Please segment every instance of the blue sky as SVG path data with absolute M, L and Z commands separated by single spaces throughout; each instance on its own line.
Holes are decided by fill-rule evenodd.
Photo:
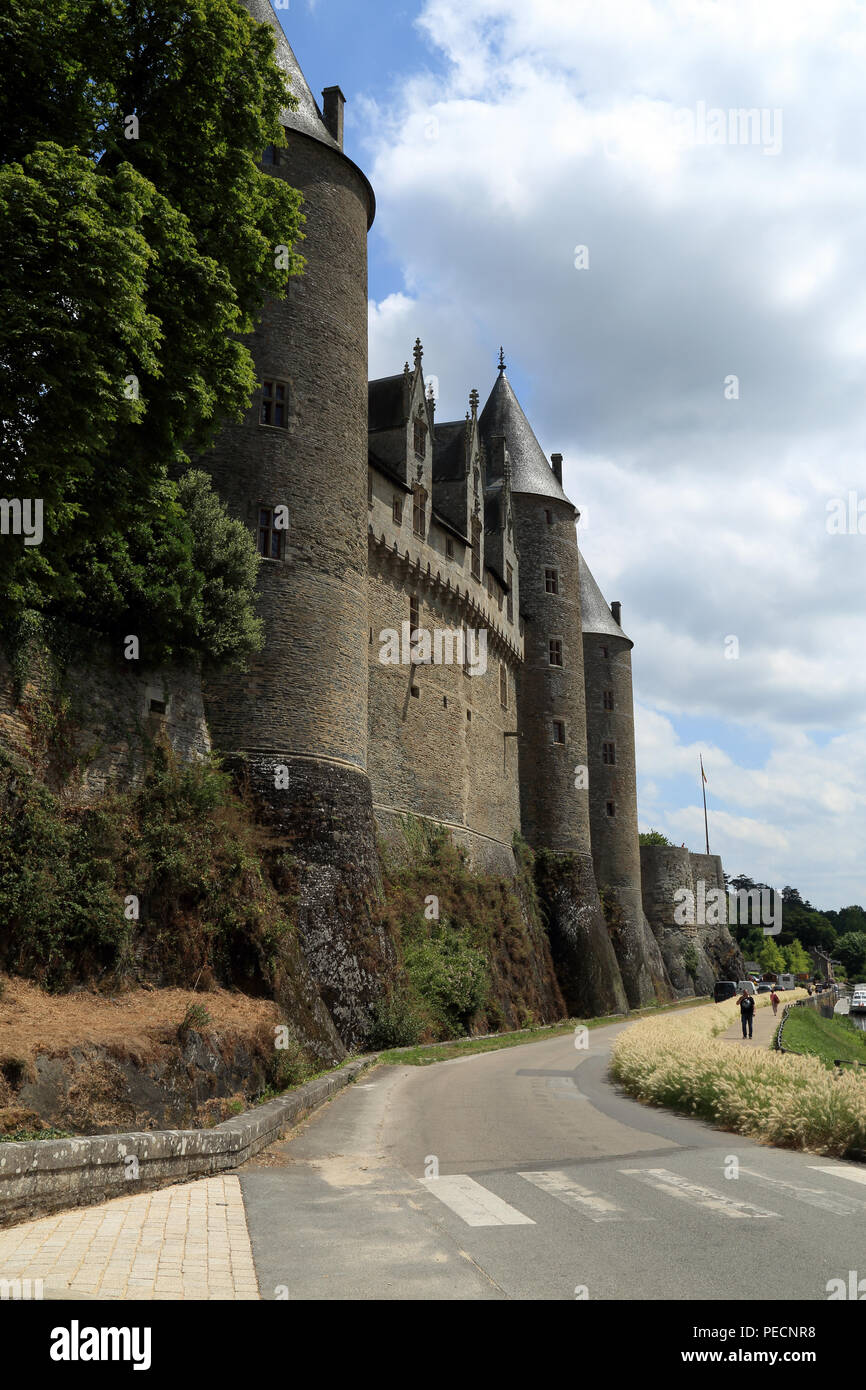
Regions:
M 581 511 L 580 545 L 606 597 L 622 601 L 624 627 L 633 639 L 640 820 L 697 849 L 703 840 L 698 754 L 707 770 L 711 844 L 729 870 L 780 886 L 787 881 L 825 908 L 866 901 L 866 531 L 838 536 L 827 528 L 828 509 L 854 489 L 866 505 L 866 205 L 865 10 L 847 0 L 727 0 L 724 6 L 661 0 L 418 0 L 396 7 L 345 0 L 296 0 L 279 14 L 313 92 L 337 82 L 347 95 L 346 146 L 377 190 L 378 213 L 370 241 L 370 375 L 398 372 L 420 335 L 426 371 L 438 378 L 438 419 L 462 418 L 472 386 L 487 396 L 502 341 L 513 384 L 546 453 L 563 452 L 565 487 Z M 756 109 L 766 124 L 714 143 L 706 138 L 706 110 Z M 577 268 L 577 247 L 588 248 L 588 265 Z

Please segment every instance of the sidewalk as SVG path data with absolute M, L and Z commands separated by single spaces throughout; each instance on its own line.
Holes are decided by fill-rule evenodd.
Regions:
M 137 1300 L 184 1299 L 259 1299 L 259 1295 L 239 1179 L 228 1175 L 198 1180 L 37 1219 L 0 1231 L 0 1280 L 42 1279 L 45 1298 L 85 1298 Z
M 738 1015 L 735 1023 L 724 1033 L 720 1035 L 721 1040 L 749 1047 L 769 1048 L 772 1044 L 774 1034 L 782 1017 L 785 1001 L 784 996 L 780 996 L 778 1016 L 774 1017 L 771 1004 L 756 1009 L 753 1019 L 753 1038 L 743 1039 L 741 1022 Z

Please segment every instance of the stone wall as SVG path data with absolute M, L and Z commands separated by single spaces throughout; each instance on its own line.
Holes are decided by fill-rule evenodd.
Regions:
M 717 925 L 679 923 L 674 920 L 675 894 L 685 888 L 694 895 L 697 907 L 698 885 L 703 882 L 706 890 L 725 887 L 720 856 L 690 853 L 685 847 L 643 845 L 640 850 L 644 910 L 659 944 L 668 974 L 675 991 L 680 996 L 711 993 L 716 979 L 744 978 L 745 970 L 742 954 L 724 922 Z
M 58 1210 L 91 1204 L 195 1177 L 233 1169 L 280 1138 L 287 1127 L 296 1124 L 359 1075 L 369 1063 L 363 1058 L 209 1130 L 170 1130 L 114 1134 L 101 1137 L 0 1144 L 0 1226 L 6 1226 Z
M 521 607 L 525 617 L 525 660 L 519 674 L 520 779 L 523 834 L 532 847 L 587 854 L 591 852 L 588 789 L 576 785 L 575 767 L 586 764 L 586 719 L 578 559 L 574 507 L 552 498 L 516 492 L 513 498 L 517 547 L 520 558 Z M 555 596 L 545 591 L 545 566 L 557 568 L 560 590 Z M 563 666 L 550 666 L 549 639 L 562 640 Z M 564 723 L 564 742 L 554 742 L 554 719 Z
M 265 646 L 245 678 L 227 675 L 209 681 L 205 690 L 212 737 L 220 751 L 328 757 L 366 767 L 367 500 L 367 258 L 368 188 L 360 173 L 340 152 L 290 129 L 280 165 L 269 169 L 304 193 L 305 272 L 291 280 L 285 300 L 267 303 L 249 343 L 259 380 L 282 381 L 288 389 L 287 428 L 259 424 L 262 391 L 257 391 L 243 423 L 228 427 L 201 461 L 232 514 L 256 534 L 260 508 L 289 507 L 284 559 L 264 559 L 260 570 L 258 610 L 265 622 Z
M 61 667 L 34 643 L 21 658 L 24 675 L 19 681 L 9 655 L 0 650 L 0 743 L 26 761 L 34 773 L 50 787 L 82 801 L 94 800 L 110 791 L 124 790 L 138 782 L 154 740 L 167 741 L 182 762 L 207 757 L 211 744 L 205 719 L 199 671 L 194 667 L 152 668 L 126 658 L 109 643 L 82 634 L 81 656 Z
M 583 633 L 592 856 L 597 882 L 605 899 L 606 915 L 630 1006 L 640 1007 L 673 997 L 660 949 L 643 912 L 637 806 L 633 704 L 630 645 L 624 638 L 605 633 Z M 613 746 L 613 761 L 605 760 L 605 745 Z
M 514 833 L 520 830 L 517 738 L 505 736 L 517 729 L 516 692 L 517 659 L 512 649 L 489 635 L 485 673 L 470 675 L 458 661 L 417 665 L 383 663 L 380 634 L 388 629 L 400 633 L 410 614 L 410 594 L 417 597 L 420 626 L 430 631 L 459 631 L 464 623 L 478 621 L 455 591 L 428 581 L 426 573 L 383 547 L 371 546 L 369 657 L 369 773 L 375 810 L 418 814 L 497 843 L 509 854 Z M 500 686 L 500 662 L 506 666 L 508 707 L 502 705 Z

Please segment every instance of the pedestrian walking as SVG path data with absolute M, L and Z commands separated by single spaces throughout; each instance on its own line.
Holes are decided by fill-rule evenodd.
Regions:
M 779 998 L 774 988 L 770 996 L 770 1002 L 772 1006 L 774 1016 L 778 1015 L 777 1014 L 779 1003 Z
M 752 1038 L 753 1032 L 754 1000 L 752 995 L 744 989 L 738 1001 L 741 1013 L 742 1033 L 744 1039 L 748 1038 Z

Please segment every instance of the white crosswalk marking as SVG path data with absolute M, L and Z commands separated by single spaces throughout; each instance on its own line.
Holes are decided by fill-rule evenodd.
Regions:
M 590 1220 L 597 1222 L 620 1221 L 627 1217 L 628 1213 L 608 1198 L 576 1183 L 564 1172 L 557 1170 L 519 1172 L 520 1176 L 557 1199 L 582 1211 Z M 648 1220 L 652 1218 L 635 1215 L 634 1220 Z
M 425 1187 L 454 1212 L 469 1226 L 480 1227 L 536 1224 L 533 1220 L 486 1189 L 467 1175 L 449 1175 L 420 1180 Z
M 842 1167 L 819 1165 L 808 1165 L 815 1171 L 843 1178 L 859 1183 L 866 1183 L 866 1170 L 846 1166 Z
M 662 1169 L 621 1169 L 621 1173 L 642 1181 L 662 1192 L 724 1215 L 735 1218 L 764 1218 L 777 1217 L 778 1213 L 762 1209 L 749 1203 L 741 1202 L 729 1196 L 691 1182 L 668 1170 Z
M 866 1210 L 866 1204 L 858 1199 L 842 1194 L 832 1193 L 823 1188 L 812 1188 L 777 1178 L 768 1176 L 741 1166 L 739 1170 L 740 1174 L 747 1176 L 788 1193 L 796 1199 L 806 1204 L 843 1216 L 860 1214 Z

